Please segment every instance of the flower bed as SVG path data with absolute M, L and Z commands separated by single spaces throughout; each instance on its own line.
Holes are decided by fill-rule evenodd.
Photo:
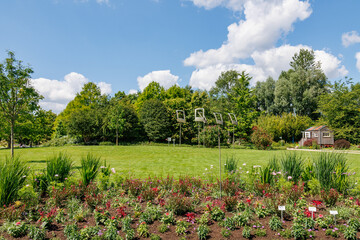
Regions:
M 38 178 L 29 179 L 29 184 L 20 190 L 19 201 L 0 207 L 0 234 L 3 239 L 150 239 L 334 239 L 355 239 L 359 237 L 360 221 L 360 202 L 358 198 L 358 189 L 356 185 L 348 185 L 347 189 L 334 189 L 322 190 L 322 182 L 316 177 L 308 177 L 317 170 L 301 163 L 302 171 L 297 175 L 294 169 L 292 173 L 276 166 L 277 162 L 287 167 L 286 159 L 276 162 L 271 160 L 268 166 L 248 166 L 244 164 L 227 174 L 221 183 L 214 179 L 213 166 L 210 167 L 204 179 L 186 176 L 175 179 L 171 177 L 157 177 L 142 179 L 124 178 L 108 166 L 105 172 L 113 174 L 112 181 L 101 174 L 98 180 L 87 185 L 72 177 L 66 178 L 64 182 L 52 182 L 45 191 L 40 187 Z M 340 173 L 339 179 L 350 181 L 352 174 Z M 287 156 L 293 164 L 297 163 L 297 158 Z M 339 178 L 330 178 L 335 181 Z

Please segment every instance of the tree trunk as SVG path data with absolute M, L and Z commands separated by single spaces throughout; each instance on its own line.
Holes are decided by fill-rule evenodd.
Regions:
M 13 120 L 11 120 L 11 128 L 10 141 L 11 155 L 11 159 L 15 158 L 14 157 L 14 129 L 15 121 Z
M 116 129 L 116 146 L 118 146 L 118 129 Z

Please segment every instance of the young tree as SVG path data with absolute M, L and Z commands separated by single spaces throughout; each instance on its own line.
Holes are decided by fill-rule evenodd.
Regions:
M 10 139 L 11 157 L 14 158 L 14 130 L 16 126 L 16 121 L 21 113 L 28 113 L 33 111 L 38 108 L 38 103 L 42 96 L 37 93 L 35 89 L 31 86 L 30 82 L 31 74 L 34 71 L 29 67 L 24 67 L 21 61 L 16 59 L 13 52 L 9 51 L 8 56 L 3 63 L 0 64 L 0 108 L 5 118 L 10 124 Z
M 122 133 L 124 129 L 125 121 L 124 114 L 125 116 L 124 110 L 122 104 L 114 99 L 110 107 L 105 120 L 107 127 L 111 130 L 115 130 L 116 138 L 116 146 L 118 146 L 118 142 L 119 136 L 122 136 Z
M 168 137 L 170 125 L 170 121 L 167 110 L 164 104 L 159 100 L 155 99 L 151 99 L 144 102 L 141 109 L 139 113 L 141 121 L 150 140 L 154 141 L 163 140 Z

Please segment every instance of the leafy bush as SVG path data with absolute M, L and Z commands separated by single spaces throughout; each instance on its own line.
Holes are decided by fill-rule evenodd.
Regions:
M 338 139 L 340 140 L 336 140 L 334 143 L 334 148 L 337 149 L 349 149 L 351 144 L 350 143 L 350 142 L 344 139 Z
M 277 230 L 282 228 L 282 223 L 279 217 L 275 216 L 272 216 L 270 220 L 269 221 L 269 226 L 271 230 L 276 231 L 277 231 Z
M 227 133 L 224 129 L 223 131 L 219 126 L 206 126 L 200 133 L 200 141 L 207 147 L 217 147 L 218 145 L 218 140 L 219 130 L 220 132 L 220 141 L 221 145 L 227 145 Z
M 19 160 L 19 158 L 10 159 L 6 158 L 4 163 L 0 165 L 0 206 L 7 205 L 13 202 L 18 197 L 18 193 L 20 189 L 24 186 L 25 181 L 28 174 L 28 170 L 27 165 L 23 162 Z
M 35 226 L 31 225 L 30 225 L 28 229 L 29 231 L 28 235 L 30 239 L 35 240 L 45 240 L 46 238 L 45 229 L 43 228 L 41 229 Z
M 9 235 L 15 238 L 17 238 L 25 236 L 27 233 L 28 228 L 24 221 L 23 223 L 19 221 L 17 222 L 5 222 L 3 226 L 2 227 Z
M 256 148 L 262 150 L 270 149 L 273 140 L 271 135 L 265 130 L 261 128 L 255 126 L 254 128 L 253 126 L 253 132 L 251 135 L 251 140 L 254 145 L 255 143 Z
M 42 144 L 41 146 L 44 147 L 54 147 L 67 145 L 76 144 L 78 141 L 74 138 L 67 136 L 63 136 L 59 138 L 54 138 L 47 142 Z
M 329 191 L 326 191 L 322 190 L 321 192 L 321 196 L 325 203 L 329 206 L 334 206 L 338 200 L 339 194 L 336 190 L 331 188 Z
M 356 229 L 350 226 L 346 228 L 344 232 L 344 238 L 348 240 L 353 240 L 357 239 L 356 237 L 357 231 Z
M 206 225 L 200 225 L 197 229 L 197 231 L 196 229 L 199 239 L 202 240 L 207 239 L 207 235 L 209 234 L 210 230 L 208 226 Z
M 84 185 L 88 185 L 89 183 L 95 179 L 99 172 L 100 162 L 100 157 L 97 157 L 93 155 L 90 153 L 88 153 L 86 157 L 82 157 L 81 160 L 81 166 L 79 170 L 82 182 Z
M 247 226 L 245 226 L 242 232 L 242 236 L 247 239 L 250 239 L 251 237 L 251 228 Z
M 60 152 L 58 155 L 54 155 L 47 160 L 46 163 L 46 174 L 47 180 L 49 183 L 54 181 L 57 182 L 64 182 L 66 178 L 70 175 L 70 170 L 71 172 L 73 163 L 70 157 L 65 153 Z
M 175 215 L 182 215 L 188 212 L 193 212 L 194 208 L 193 204 L 192 203 L 192 199 L 181 195 L 175 194 L 173 194 L 173 195 L 169 197 L 167 203 L 166 207 L 169 211 L 173 211 Z
M 313 145 L 313 141 L 315 140 L 316 142 L 316 139 L 310 139 L 312 138 L 305 140 L 303 144 L 304 147 L 309 147 Z

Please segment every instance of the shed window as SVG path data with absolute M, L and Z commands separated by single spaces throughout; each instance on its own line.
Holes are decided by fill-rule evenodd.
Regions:
M 330 132 L 323 132 L 323 137 L 330 137 Z
M 305 132 L 305 138 L 310 138 L 310 132 Z
M 313 137 L 318 137 L 318 134 L 314 132 L 313 135 Z

